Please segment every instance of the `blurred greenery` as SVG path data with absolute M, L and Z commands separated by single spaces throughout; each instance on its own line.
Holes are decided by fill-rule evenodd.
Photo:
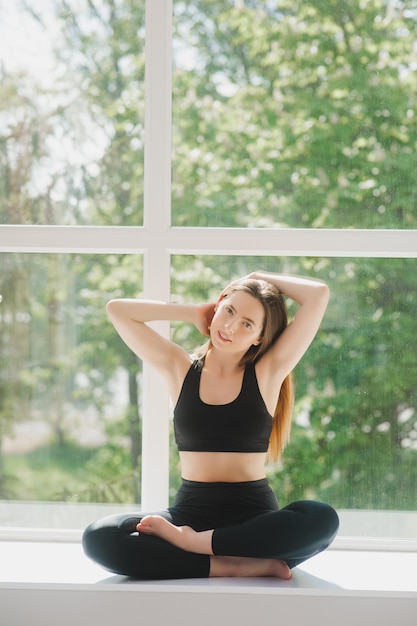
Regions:
M 414 78 L 414 37 L 417 13 L 416 3 L 373 1 L 219 2 L 215 0 L 193 0 L 175 3 L 176 32 L 181 44 L 174 71 L 173 217 L 175 225 L 337 228 L 416 228 L 416 223 L 416 84 Z
M 173 156 L 172 213 L 174 226 L 205 226 L 416 229 L 417 225 L 417 135 L 415 63 L 416 2 L 313 0 L 302 2 L 192 0 L 174 2 Z M 14 499 L 140 502 L 141 365 L 115 334 L 105 315 L 104 303 L 113 296 L 139 297 L 142 291 L 142 258 L 132 255 L 2 254 L 0 284 L 0 497 Z M 281 463 L 267 469 L 281 503 L 304 497 L 322 498 L 342 508 L 415 509 L 417 478 L 415 315 L 417 307 L 416 259 L 362 258 L 281 258 L 271 258 L 175 255 L 172 259 L 172 296 L 177 300 L 212 300 L 230 279 L 258 268 L 312 275 L 328 281 L 333 296 L 319 335 L 295 372 L 297 397 L 292 438 Z M 144 3 L 133 0 L 49 0 L 61 36 L 54 39 L 56 70 L 49 85 L 36 83 L 25 71 L 13 72 L 0 63 L 0 224 L 141 225 L 143 216 L 144 46 Z M 4 452 L 20 428 L 41 423 L 48 433 L 28 451 Z M 173 324 L 173 338 L 191 350 L 202 341 L 197 331 L 183 324 Z M 46 29 L 45 13 L 23 2 L 20 7 L 36 28 Z M 171 497 L 179 484 L 178 455 L 171 440 Z

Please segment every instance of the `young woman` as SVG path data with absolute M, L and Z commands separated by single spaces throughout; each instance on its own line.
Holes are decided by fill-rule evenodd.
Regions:
M 321 280 L 256 271 L 226 287 L 215 304 L 187 305 L 128 299 L 112 300 L 106 309 L 119 335 L 138 357 L 158 370 L 166 382 L 174 405 L 174 431 L 180 455 L 182 482 L 172 507 L 160 513 L 110 516 L 91 524 L 84 533 L 83 542 L 85 553 L 110 571 L 141 579 L 157 579 L 232 576 L 241 577 L 268 576 L 289 579 L 293 567 L 323 550 L 330 544 L 338 530 L 338 516 L 332 508 L 320 502 L 299 501 L 280 509 L 265 475 L 266 458 L 278 459 L 289 435 L 292 406 L 291 373 L 315 337 L 328 303 L 329 289 Z M 159 335 L 146 323 L 155 320 L 172 320 L 192 323 L 210 339 L 198 355 L 191 355 L 178 345 Z M 289 325 L 283 294 L 299 304 L 295 317 Z

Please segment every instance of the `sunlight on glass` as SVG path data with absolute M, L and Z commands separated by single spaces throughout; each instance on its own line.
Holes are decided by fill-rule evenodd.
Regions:
M 363 3 L 360 20 L 355 20 L 343 4 L 307 3 L 294 5 L 261 1 L 249 2 L 193 0 L 174 2 L 173 183 L 172 189 L 173 223 L 178 226 L 285 228 L 417 228 L 414 144 L 417 140 L 417 117 L 409 113 L 416 109 L 417 85 L 415 79 L 415 10 L 404 12 L 401 5 Z
M 137 295 L 141 273 L 141 262 L 134 256 L 103 256 L 3 254 L 1 258 L 0 349 L 0 448 L 2 452 L 0 467 L 0 500 L 16 501 L 111 502 L 140 502 L 141 413 L 140 399 L 141 366 L 117 336 L 105 312 L 105 303 L 122 291 L 127 295 Z
M 0 138 L 4 147 L 2 172 L 0 178 L 0 224 L 86 224 L 141 225 L 143 217 L 144 54 L 144 2 L 120 4 L 112 10 L 108 2 L 45 0 L 32 7 L 24 3 L 10 3 L 0 8 L 0 79 Z

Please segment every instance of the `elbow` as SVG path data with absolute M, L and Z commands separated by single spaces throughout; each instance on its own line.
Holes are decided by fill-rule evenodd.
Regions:
M 115 300 L 111 300 L 107 302 L 105 308 L 107 313 L 110 313 L 111 311 L 114 307 Z
M 324 282 L 323 281 L 320 285 L 321 290 L 326 297 L 329 298 L 330 296 L 330 289 L 328 285 Z
M 118 306 L 118 301 L 119 300 L 113 299 L 109 301 L 108 301 L 105 308 L 106 308 L 107 315 L 111 318 L 114 316 L 117 310 Z
M 329 286 L 325 283 L 324 282 L 319 284 L 318 289 L 318 294 L 320 298 L 326 305 L 327 307 L 327 304 L 330 298 L 330 290 Z
M 330 297 L 330 289 L 325 282 L 320 280 L 315 282 L 313 287 L 307 296 L 305 303 L 308 301 L 313 305 L 315 303 L 321 307 L 326 308 Z

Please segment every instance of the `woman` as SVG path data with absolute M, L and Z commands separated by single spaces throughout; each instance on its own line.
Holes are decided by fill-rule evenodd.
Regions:
M 221 294 L 216 304 L 188 305 L 124 299 L 109 301 L 107 311 L 119 335 L 138 357 L 158 370 L 166 382 L 174 405 L 174 430 L 180 456 L 182 482 L 172 507 L 158 514 L 109 516 L 90 525 L 83 535 L 83 545 L 87 555 L 111 571 L 140 579 L 157 579 L 232 576 L 240 577 L 273 576 L 284 579 L 291 579 L 291 568 L 324 549 L 331 543 L 338 529 L 338 516 L 332 508 L 320 502 L 300 501 L 280 509 L 265 475 L 266 458 L 278 459 L 289 435 L 292 405 L 291 372 L 315 337 L 328 303 L 329 289 L 322 281 L 259 271 L 231 283 Z M 155 320 L 191 322 L 210 339 L 199 355 L 190 355 L 183 348 L 155 332 L 147 323 Z M 295 319 L 288 325 L 283 294 L 299 304 Z

